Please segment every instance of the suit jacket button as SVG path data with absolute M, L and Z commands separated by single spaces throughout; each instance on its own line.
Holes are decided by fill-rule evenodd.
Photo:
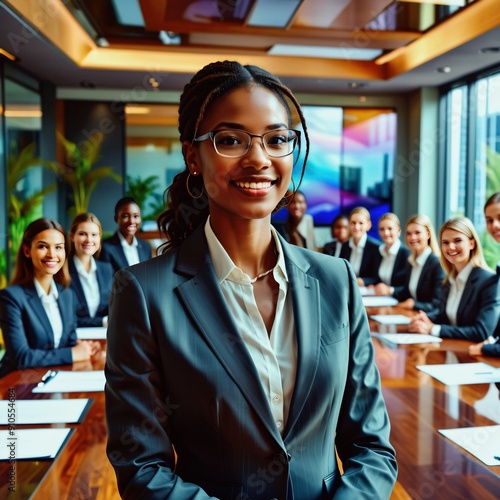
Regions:
M 291 454 L 288 453 L 286 454 L 288 462 L 290 462 L 292 458 Z

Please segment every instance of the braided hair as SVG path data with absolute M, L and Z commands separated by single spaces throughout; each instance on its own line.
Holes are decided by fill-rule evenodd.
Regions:
M 234 61 L 213 62 L 201 69 L 184 88 L 179 105 L 179 130 L 181 143 L 185 141 L 192 142 L 197 135 L 198 129 L 210 105 L 233 90 L 252 84 L 261 86 L 273 92 L 287 110 L 290 123 L 293 121 L 289 101 L 293 104 L 303 128 L 306 144 L 306 150 L 300 179 L 297 185 L 297 190 L 302 180 L 309 151 L 309 139 L 304 116 L 297 100 L 291 91 L 274 75 L 256 66 L 248 65 L 244 66 Z M 189 181 L 189 191 L 195 193 L 196 199 L 188 192 L 187 183 L 190 171 L 187 167 L 175 176 L 171 185 L 166 192 L 167 198 L 167 208 L 158 218 L 158 228 L 168 237 L 168 241 L 160 247 L 160 252 L 172 248 L 178 247 L 195 229 L 199 225 L 205 222 L 209 213 L 208 198 L 203 186 L 202 176 L 190 176 Z M 275 209 L 283 207 L 290 198 L 285 197 Z

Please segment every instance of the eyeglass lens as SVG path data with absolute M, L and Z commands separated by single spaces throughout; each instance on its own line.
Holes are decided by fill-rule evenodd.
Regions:
M 221 155 L 232 157 L 244 156 L 250 147 L 253 136 L 244 131 L 234 130 L 223 130 L 215 133 L 213 137 L 213 141 L 216 151 Z M 297 135 L 294 130 L 284 129 L 273 131 L 265 133 L 262 137 L 262 143 L 267 154 L 272 157 L 281 157 L 291 154 L 294 149 L 297 142 Z

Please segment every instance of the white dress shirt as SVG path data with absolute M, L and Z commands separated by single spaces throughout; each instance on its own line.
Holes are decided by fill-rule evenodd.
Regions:
M 93 257 L 91 257 L 91 264 L 89 273 L 86 271 L 83 264 L 78 257 L 74 254 L 73 259 L 76 270 L 79 276 L 82 287 L 89 312 L 90 317 L 94 317 L 100 304 L 100 292 L 97 277 L 97 266 Z
M 453 271 L 449 276 L 448 279 L 450 287 L 445 310 L 451 325 L 457 326 L 457 316 L 458 310 L 467 281 L 474 267 L 470 261 L 457 276 Z M 431 330 L 431 334 L 435 336 L 440 336 L 441 325 L 434 325 Z
M 352 237 L 349 238 L 349 245 L 351 249 L 351 253 L 350 256 L 349 261 L 353 269 L 356 276 L 359 277 L 359 274 L 363 256 L 363 254 L 367 239 L 367 234 L 365 233 L 360 239 L 356 246 Z
M 399 239 L 394 242 L 392 246 L 387 250 L 385 244 L 381 245 L 379 249 L 382 259 L 378 271 L 379 276 L 382 282 L 388 285 L 391 285 L 391 280 L 394 268 L 396 257 L 401 246 L 401 244 Z
M 41 301 L 52 329 L 54 340 L 54 347 L 58 348 L 63 332 L 63 327 L 62 320 L 57 300 L 58 298 L 58 289 L 53 279 L 52 281 L 48 295 L 35 277 L 34 284 L 37 294 Z
M 302 237 L 304 238 L 305 242 L 305 247 L 312 250 L 317 250 L 314 229 L 314 221 L 312 216 L 308 214 L 304 214 L 300 222 L 297 227 L 297 230 Z
M 457 325 L 457 314 L 460 302 L 468 279 L 474 267 L 471 261 L 456 275 L 453 271 L 448 278 L 450 285 L 450 287 L 446 305 L 446 313 L 451 325 Z
M 136 237 L 134 236 L 132 244 L 129 244 L 122 234 L 118 230 L 118 236 L 120 240 L 126 259 L 129 265 L 138 264 L 140 261 L 138 251 L 138 242 Z
M 413 299 L 416 300 L 417 298 L 417 288 L 423 267 L 427 259 L 430 255 L 432 253 L 432 249 L 428 246 L 415 260 L 412 254 L 408 260 L 412 266 L 412 268 L 409 283 L 409 291 Z
M 297 364 L 297 345 L 292 301 L 282 248 L 273 227 L 271 229 L 278 253 L 278 261 L 273 270 L 273 276 L 279 287 L 276 315 L 269 335 L 257 306 L 250 277 L 234 264 L 212 230 L 209 216 L 205 228 L 209 251 L 221 289 L 231 315 L 234 320 L 243 341 L 253 361 L 277 427 L 280 432 L 284 431 L 295 384 Z

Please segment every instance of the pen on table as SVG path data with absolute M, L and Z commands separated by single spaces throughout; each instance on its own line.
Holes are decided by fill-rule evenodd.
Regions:
M 41 386 L 45 384 L 56 375 L 57 372 L 52 370 L 48 370 L 43 376 L 41 380 L 41 381 L 36 385 Z
M 494 456 L 493 458 L 496 460 L 500 461 L 500 456 Z
M 490 375 L 494 373 L 492 372 L 476 372 L 473 374 L 478 375 Z

